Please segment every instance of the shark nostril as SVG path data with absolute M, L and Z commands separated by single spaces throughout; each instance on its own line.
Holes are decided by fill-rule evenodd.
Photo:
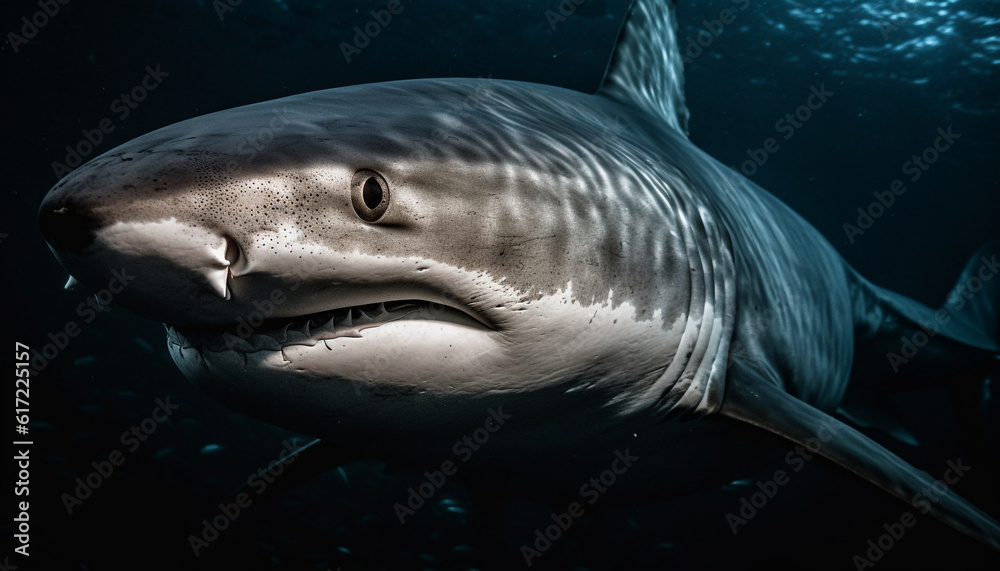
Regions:
M 227 300 L 232 299 L 234 283 L 234 279 L 239 275 L 239 269 L 234 266 L 243 262 L 244 257 L 237 241 L 229 236 L 223 235 L 224 244 L 220 244 L 213 252 L 214 261 L 221 265 L 214 268 L 206 274 L 207 281 L 216 294 L 221 298 Z
M 242 266 L 246 265 L 246 259 L 238 242 L 230 236 L 224 236 L 225 240 L 225 246 L 224 257 L 228 263 L 228 267 L 226 270 L 226 288 L 225 299 L 231 299 L 235 278 L 241 275 Z
M 238 243 L 231 237 L 225 235 L 226 245 L 224 256 L 229 263 L 231 268 L 237 264 L 242 258 L 242 253 Z

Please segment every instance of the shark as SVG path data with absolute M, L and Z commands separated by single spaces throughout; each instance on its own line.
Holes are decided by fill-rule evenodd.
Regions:
M 1000 355 L 998 243 L 989 243 L 973 255 L 943 307 L 931 308 L 872 284 L 853 270 L 817 230 L 774 196 L 700 150 L 688 138 L 682 67 L 673 4 L 658 0 L 635 0 L 628 11 L 600 87 L 593 94 L 533 83 L 490 79 L 419 79 L 339 87 L 221 111 L 160 128 L 94 158 L 59 181 L 40 203 L 39 222 L 49 248 L 76 282 L 99 288 L 113 272 L 135 276 L 114 300 L 142 316 L 165 323 L 168 350 L 184 376 L 236 411 L 321 439 L 331 465 L 365 456 L 414 467 L 442 465 L 465 435 L 485 426 L 490 440 L 471 449 L 458 477 L 473 490 L 537 499 L 567 498 L 618 454 L 631 466 L 607 492 L 626 501 L 670 497 L 724 484 L 801 446 L 994 549 L 1000 549 L 1000 524 L 948 488 L 929 501 L 921 494 L 937 482 L 867 435 L 873 425 L 906 439 L 905 430 L 877 410 L 884 394 L 935 383 L 979 388 Z

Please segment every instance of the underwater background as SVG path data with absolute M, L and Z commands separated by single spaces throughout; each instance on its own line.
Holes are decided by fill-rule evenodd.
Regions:
M 533 544 L 535 530 L 551 523 L 549 506 L 516 500 L 504 501 L 499 522 L 476 525 L 462 484 L 449 482 L 403 526 L 392 511 L 424 477 L 417 471 L 386 474 L 376 461 L 357 461 L 246 509 L 196 557 L 188 541 L 248 477 L 277 458 L 287 440 L 302 443 L 309 439 L 237 414 L 214 402 L 183 378 L 166 351 L 163 328 L 115 307 L 79 312 L 89 293 L 61 289 L 67 277 L 46 246 L 36 225 L 38 203 L 57 179 L 58 165 L 92 133 L 90 158 L 151 130 L 197 115 L 317 89 L 370 82 L 423 77 L 487 77 L 539 82 L 592 92 L 602 77 L 629 0 L 520 0 L 401 0 L 402 11 L 348 63 L 341 49 L 386 1 L 192 0 L 109 1 L 51 0 L 59 12 L 41 19 L 38 1 L 15 1 L 3 6 L 3 210 L 0 219 L 0 273 L 4 305 L 2 328 L 7 347 L 17 340 L 39 350 L 72 320 L 81 328 L 31 379 L 30 412 L 30 450 L 30 558 L 13 553 L 14 493 L 0 523 L 3 539 L 0 561 L 26 569 L 522 569 L 521 544 Z M 677 4 L 692 141 L 722 162 L 742 171 L 808 219 L 864 277 L 936 308 L 977 246 L 1000 235 L 1000 3 L 973 0 L 899 1 L 696 0 Z M 724 517 L 774 471 L 751 474 L 724 488 L 641 506 L 604 505 L 580 520 L 531 565 L 531 569 L 855 569 L 854 558 L 906 507 L 858 478 L 813 461 L 734 535 Z M 925 516 L 875 564 L 878 569 L 1000 568 L 997 554 Z M 893 450 L 937 478 L 963 451 L 947 389 L 930 389 L 905 396 L 902 404 L 923 447 Z M 116 449 L 125 452 L 123 463 L 68 514 L 64 498 Z M 908 190 L 859 234 L 845 230 L 897 178 L 906 179 Z M 131 452 L 119 438 L 167 398 L 177 409 Z M 950 128 L 958 138 L 913 182 L 903 165 Z M 955 490 L 999 517 L 996 485 L 974 485 L 975 466 Z M 822 86 L 832 94 L 789 134 L 775 125 Z M 141 101 L 126 104 L 120 97 L 142 83 L 149 67 L 159 78 Z M 777 138 L 780 149 L 753 163 L 767 138 Z M 106 118 L 114 129 L 95 140 L 93 132 Z M 8 350 L 1 362 L 10 379 L 15 360 Z M 17 469 L 8 459 L 8 488 L 13 489 Z M 26 34 L 24 18 L 46 22 Z

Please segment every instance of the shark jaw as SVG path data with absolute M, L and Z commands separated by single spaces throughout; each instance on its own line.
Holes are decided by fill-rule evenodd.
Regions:
M 312 280 L 298 280 L 270 299 L 262 289 L 251 287 L 256 294 L 249 299 L 236 293 L 227 303 L 234 303 L 234 315 L 223 325 L 213 319 L 202 322 L 166 323 L 168 348 L 179 367 L 195 384 L 214 383 L 212 376 L 221 373 L 225 383 L 238 384 L 237 390 L 244 390 L 246 373 L 261 371 L 274 383 L 308 379 L 349 386 L 353 383 L 400 385 L 399 393 L 407 393 L 418 383 L 431 391 L 449 391 L 455 382 L 438 382 L 443 378 L 475 378 L 475 360 L 508 347 L 513 330 L 501 315 L 505 306 L 517 303 L 481 275 L 469 281 L 467 273 L 423 259 L 418 265 L 409 259 L 365 260 L 366 256 L 339 254 L 340 268 L 380 267 L 379 271 L 341 273 L 338 283 L 322 285 Z M 230 280 L 239 289 L 243 280 L 253 281 L 256 276 L 243 274 Z M 401 287 L 398 282 L 410 279 L 417 272 L 422 282 Z M 258 386 L 265 393 L 271 389 Z
M 402 427 L 409 437 L 441 435 L 444 444 L 454 443 L 454 436 L 477 422 L 487 404 L 517 409 L 526 425 L 564 413 L 563 401 L 589 403 L 579 413 L 588 417 L 601 407 L 627 417 L 657 400 L 653 385 L 664 378 L 672 350 L 685 329 L 681 320 L 667 322 L 661 311 L 641 316 L 633 305 L 609 291 L 604 299 L 582 301 L 575 296 L 572 282 L 553 295 L 523 292 L 481 271 L 472 271 L 429 260 L 382 258 L 378 263 L 339 253 L 341 267 L 366 266 L 369 271 L 341 277 L 352 284 L 320 291 L 305 281 L 280 305 L 280 309 L 312 307 L 319 294 L 353 304 L 301 315 L 254 319 L 249 314 L 228 325 L 179 323 L 167 325 L 168 350 L 186 377 L 228 407 L 274 424 L 339 443 L 377 442 L 388 426 Z M 421 267 L 422 287 L 396 293 L 403 299 L 379 300 L 384 283 L 398 283 L 417 271 Z M 409 441 L 396 438 L 383 442 L 375 452 L 391 457 L 413 451 L 396 449 Z M 225 303 L 246 305 L 238 294 Z M 245 274 L 234 278 L 238 290 L 240 280 L 253 278 Z
M 427 320 L 469 329 L 492 330 L 485 322 L 457 309 L 431 301 L 421 300 L 402 300 L 381 302 L 333 309 L 292 318 L 268 319 L 241 319 L 237 324 L 228 326 L 176 326 L 165 324 L 169 343 L 180 348 L 214 352 L 232 351 L 243 354 L 264 351 L 283 351 L 287 348 L 297 346 L 311 347 L 322 344 L 332 351 L 329 341 L 343 338 L 361 338 L 364 330 L 379 327 L 400 320 Z

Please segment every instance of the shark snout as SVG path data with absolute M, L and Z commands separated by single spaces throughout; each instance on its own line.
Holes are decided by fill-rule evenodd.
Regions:
M 102 289 L 117 271 L 136 276 L 116 299 L 116 303 L 147 317 L 171 322 L 223 320 L 228 313 L 225 303 L 232 297 L 231 286 L 232 280 L 231 263 L 241 257 L 241 249 L 236 240 L 224 233 L 172 217 L 150 220 L 108 217 L 106 209 L 52 192 L 42 203 L 39 213 L 39 222 L 44 236 L 57 259 L 76 280 L 95 290 Z
M 39 211 L 39 221 L 42 232 L 46 240 L 54 250 L 62 252 L 78 252 L 93 243 L 94 233 L 99 224 L 97 219 L 92 212 L 74 203 L 58 200 L 51 194 L 44 199 Z

